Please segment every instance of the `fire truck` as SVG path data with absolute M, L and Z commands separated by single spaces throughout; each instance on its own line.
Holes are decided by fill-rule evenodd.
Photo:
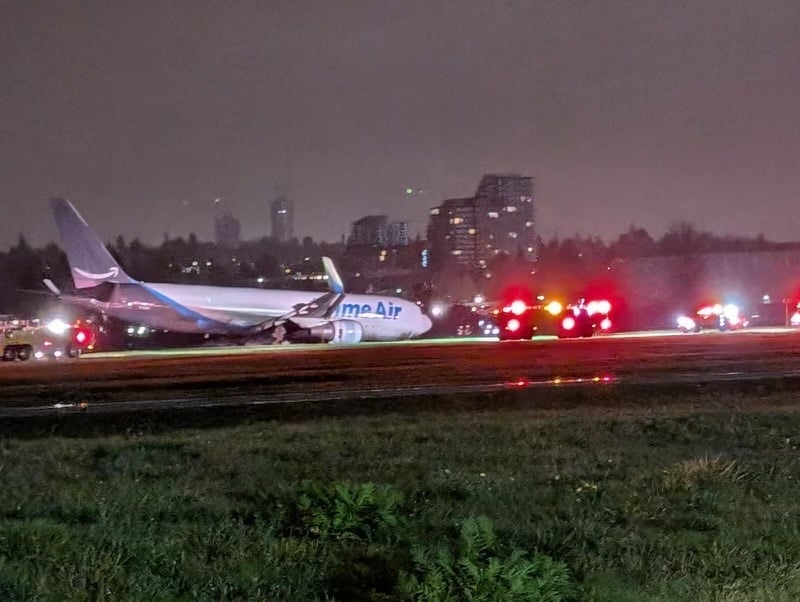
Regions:
M 499 340 L 529 340 L 536 334 L 555 334 L 560 338 L 590 337 L 597 333 L 610 331 L 612 324 L 610 317 L 611 305 L 608 300 L 597 300 L 587 301 L 581 298 L 577 303 L 564 305 L 558 301 L 540 298 L 534 303 L 526 302 L 523 298 L 518 298 L 493 311 L 494 319 L 499 331 Z
M 16 360 L 25 361 L 31 359 L 42 360 L 49 359 L 58 360 L 64 358 L 77 358 L 85 352 L 94 350 L 97 343 L 96 333 L 92 325 L 86 322 L 78 321 L 73 324 L 69 324 L 57 319 L 43 326 L 36 321 L 29 323 L 6 327 L 0 333 L 0 361 L 8 362 Z

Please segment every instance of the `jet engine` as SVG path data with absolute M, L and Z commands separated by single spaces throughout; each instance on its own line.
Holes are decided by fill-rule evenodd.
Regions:
M 338 344 L 348 344 L 359 343 L 363 338 L 363 329 L 360 323 L 352 320 L 336 320 L 321 325 L 312 327 L 308 331 L 310 337 L 316 340 Z

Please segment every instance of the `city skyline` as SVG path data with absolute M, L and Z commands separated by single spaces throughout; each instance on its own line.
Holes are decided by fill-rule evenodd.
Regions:
M 483 173 L 524 173 L 536 179 L 537 226 L 543 238 L 578 233 L 612 239 L 635 223 L 657 236 L 682 219 L 715 233 L 799 239 L 800 119 L 794 106 L 800 87 L 793 71 L 800 60 L 800 6 L 792 2 L 751 3 L 737 0 L 704 2 L 506 3 L 464 2 L 457 5 L 329 3 L 202 5 L 17 2 L 0 7 L 0 54 L 6 82 L 0 100 L 0 250 L 13 245 L 20 233 L 36 245 L 56 238 L 47 210 L 47 198 L 62 195 L 74 199 L 102 234 L 157 242 L 163 235 L 213 237 L 213 200 L 221 197 L 243 226 L 243 239 L 270 234 L 269 203 L 282 192 L 295 202 L 295 235 L 336 242 L 359 217 L 382 212 L 409 223 L 412 235 L 425 232 L 429 208 L 473 193 L 475 180 Z

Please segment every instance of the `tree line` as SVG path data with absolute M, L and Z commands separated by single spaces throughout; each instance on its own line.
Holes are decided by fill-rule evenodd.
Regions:
M 201 241 L 193 233 L 185 238 L 165 238 L 160 245 L 147 245 L 138 240 L 127 242 L 121 235 L 106 246 L 127 272 L 144 281 L 207 284 L 224 286 L 252 284 L 261 277 L 268 286 L 286 286 L 285 269 L 293 271 L 305 265 L 307 269 L 317 270 L 320 256 L 327 255 L 337 260 L 344 258 L 345 246 L 340 243 L 316 242 L 309 237 L 282 242 L 267 237 L 242 243 L 235 249 L 220 247 L 214 243 Z M 641 227 L 632 226 L 614 240 L 607 242 L 596 236 L 555 237 L 539 244 L 539 262 L 532 266 L 511 257 L 498 258 L 489 269 L 509 275 L 552 272 L 579 281 L 589 272 L 594 273 L 617 258 L 630 258 L 663 255 L 686 255 L 714 252 L 748 252 L 800 248 L 800 242 L 780 243 L 767 240 L 762 234 L 755 237 L 725 236 L 699 230 L 689 223 L 680 222 L 657 238 Z M 7 252 L 0 252 L 0 314 L 35 315 L 47 299 L 41 279 L 49 278 L 65 291 L 71 288 L 71 279 L 65 255 L 58 245 L 51 243 L 36 249 L 22 235 Z M 432 279 L 420 266 L 419 283 Z

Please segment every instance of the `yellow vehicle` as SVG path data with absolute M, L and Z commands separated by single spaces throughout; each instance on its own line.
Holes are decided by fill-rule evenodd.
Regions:
M 84 351 L 93 349 L 94 337 L 92 331 L 83 326 L 73 326 L 57 320 L 45 326 L 41 325 L 29 325 L 6 328 L 0 334 L 0 360 L 7 362 L 16 360 L 25 361 L 31 359 L 60 359 L 65 357 L 76 358 Z

